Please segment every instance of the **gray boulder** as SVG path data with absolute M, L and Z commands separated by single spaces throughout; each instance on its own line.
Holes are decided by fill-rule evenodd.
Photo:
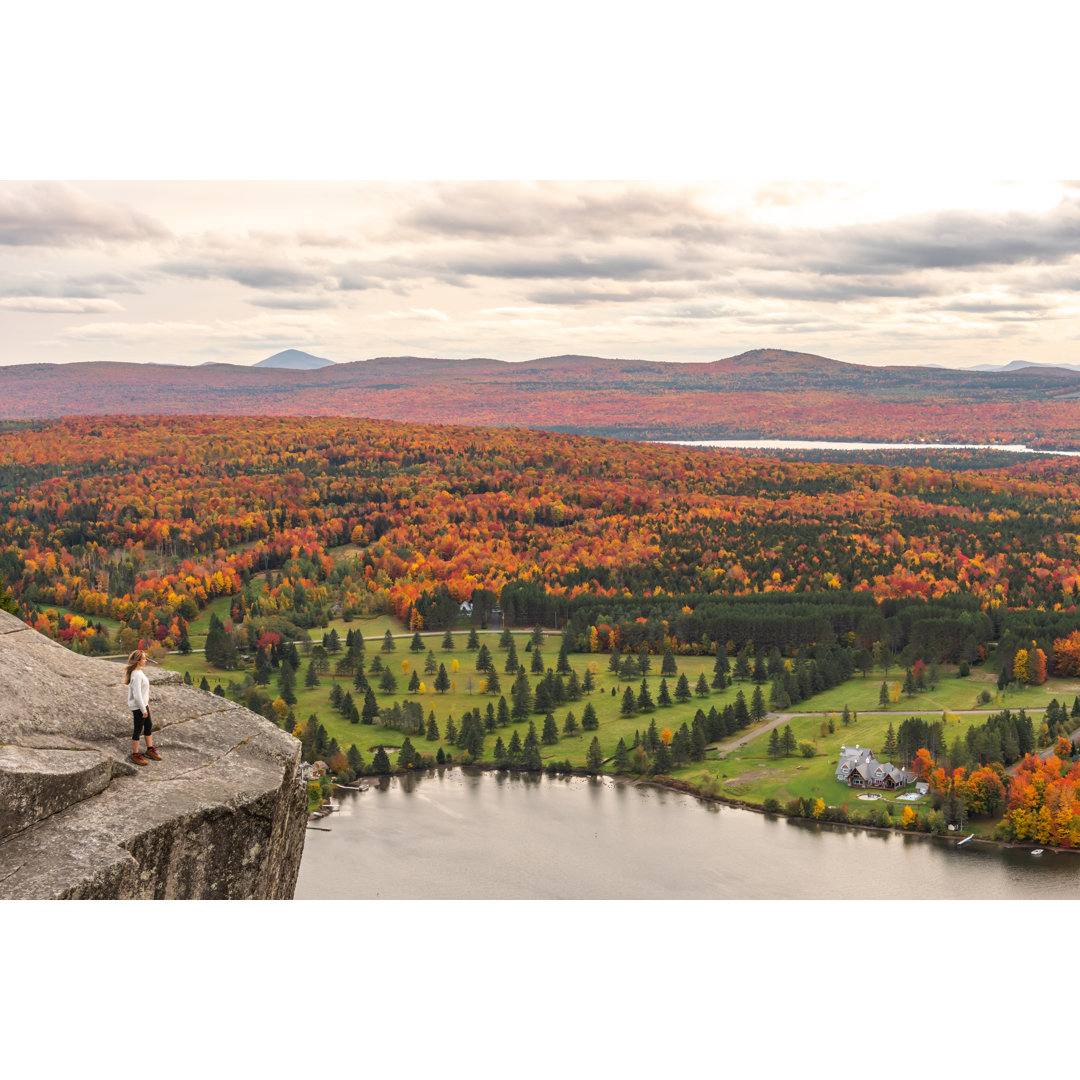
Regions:
M 306 819 L 306 792 L 295 776 L 300 750 L 298 741 L 248 709 L 183 683 L 178 674 L 148 666 L 155 743 L 164 759 L 144 767 L 129 762 L 131 726 L 121 663 L 83 657 L 38 634 L 12 615 L 0 610 L 0 898 L 292 898 L 299 867 Z

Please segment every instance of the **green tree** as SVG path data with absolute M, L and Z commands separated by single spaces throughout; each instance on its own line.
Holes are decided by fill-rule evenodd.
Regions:
M 581 724 L 582 729 L 585 731 L 597 730 L 599 725 L 598 721 L 598 717 L 595 709 L 591 701 L 586 703 L 583 713 Z
M 555 719 L 553 714 L 549 712 L 545 717 L 541 738 L 542 743 L 546 745 L 553 745 L 559 741 L 559 735 Z
M 443 651 L 453 651 L 455 647 L 453 635 L 452 631 L 448 628 L 445 633 L 442 642 L 442 647 Z
M 590 744 L 587 752 L 586 767 L 588 771 L 595 774 L 601 770 L 603 763 L 603 754 L 599 742 L 598 737 L 594 736 Z
M 759 722 L 766 716 L 767 712 L 760 684 L 754 690 L 749 709 L 751 718 L 754 723 Z
M 365 694 L 364 704 L 361 713 L 361 722 L 365 724 L 374 724 L 375 720 L 379 714 L 379 709 L 373 692 L 369 686 Z
M 645 712 L 651 712 L 656 708 L 648 688 L 647 680 L 643 677 L 636 703 L 638 710 Z
M 434 684 L 436 691 L 440 693 L 444 693 L 450 689 L 450 680 L 444 664 L 440 663 L 437 675 Z
M 635 697 L 631 688 L 627 686 L 624 692 L 620 709 L 621 715 L 629 717 L 634 715 L 636 708 L 636 704 Z
M 692 695 L 686 675 L 683 673 L 679 675 L 674 695 L 676 702 L 684 703 L 690 700 Z
M 774 727 L 770 733 L 767 751 L 769 757 L 774 758 L 779 758 L 782 754 L 779 731 Z
M 439 730 L 433 710 L 428 717 L 425 736 L 428 741 L 437 741 L 439 738 Z
M 384 694 L 395 694 L 397 690 L 397 680 L 390 669 L 386 668 L 383 672 L 380 681 L 380 688 Z
M 630 759 L 629 752 L 624 739 L 620 737 L 615 753 L 613 761 L 613 768 L 616 773 L 625 773 L 629 772 L 630 766 Z
M 572 736 L 578 731 L 578 724 L 575 715 L 572 710 L 567 712 L 563 727 L 563 735 Z
M 882 708 L 888 708 L 890 702 L 890 698 L 887 684 L 884 680 L 880 686 L 878 705 Z
M 674 676 L 678 674 L 675 658 L 670 646 L 665 646 L 662 657 L 660 674 L 663 676 Z
M 391 771 L 391 765 L 388 756 L 384 747 L 380 744 L 376 749 L 373 759 L 372 766 L 373 772 L 378 775 L 389 775 Z
M 408 686 L 408 691 L 411 693 L 416 693 L 419 691 L 420 683 L 419 674 L 414 670 L 412 673 Z
M 695 686 L 695 694 L 700 697 L 704 698 L 709 696 L 710 692 L 709 685 L 704 673 L 701 673 Z
M 477 650 L 480 646 L 480 642 L 477 634 L 476 627 L 471 627 L 466 646 L 467 650 Z
M 320 682 L 314 661 L 310 661 L 307 670 L 305 678 L 305 687 L 310 688 L 318 686 Z
M 509 675 L 516 674 L 519 664 L 516 648 L 512 639 L 511 640 L 507 651 L 506 662 L 504 668 L 505 673 Z
M 396 650 L 396 644 L 390 629 L 386 628 L 381 647 L 382 652 L 387 653 Z M 330 633 L 336 637 L 336 633 L 332 631 Z M 332 648 L 330 651 L 334 651 Z
M 416 653 L 424 651 L 424 643 L 421 635 L 419 631 L 415 631 L 409 647 L 412 652 Z
M 789 724 L 784 727 L 781 737 L 781 749 L 784 756 L 794 756 L 797 749 L 797 742 Z
M 662 678 L 659 687 L 657 701 L 658 706 L 663 707 L 670 707 L 672 704 L 672 699 L 669 692 L 666 679 Z

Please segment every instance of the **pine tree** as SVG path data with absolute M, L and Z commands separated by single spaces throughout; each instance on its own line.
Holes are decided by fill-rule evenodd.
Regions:
M 880 688 L 878 705 L 882 708 L 888 708 L 890 701 L 889 692 L 887 684 L 884 680 Z
M 434 685 L 436 692 L 443 693 L 449 690 L 450 686 L 450 681 L 444 664 L 440 663 Z
M 439 738 L 439 730 L 433 710 L 429 715 L 426 727 L 426 732 L 425 736 L 428 741 L 437 741 Z
M 379 713 L 377 703 L 373 692 L 369 686 L 365 694 L 364 704 L 361 713 L 361 722 L 365 724 L 373 724 Z
M 669 692 L 666 679 L 662 678 L 659 687 L 657 701 L 658 706 L 663 707 L 670 707 L 672 704 L 672 699 Z
M 519 764 L 522 759 L 523 749 L 519 732 L 515 729 L 512 734 L 507 750 L 507 759 L 510 764 L 515 765 Z
M 636 710 L 636 704 L 635 697 L 631 688 L 627 686 L 624 692 L 620 709 L 621 715 L 629 717 L 634 715 Z
M 750 716 L 742 688 L 737 693 L 733 707 L 736 726 L 739 730 L 745 729 L 750 723 Z
M 637 661 L 637 674 L 644 676 L 648 674 L 651 667 L 651 660 L 647 646 L 643 644 L 638 652 Z
M 790 725 L 785 725 L 783 733 L 781 737 L 781 748 L 784 756 L 793 756 L 797 750 L 797 741 L 791 729 Z
M 568 711 L 563 726 L 563 735 L 572 736 L 578 731 L 578 723 L 573 711 Z
M 379 745 L 373 758 L 372 767 L 373 772 L 378 775 L 389 775 L 391 771 L 391 767 L 389 758 L 383 746 Z
M 662 676 L 674 676 L 678 674 L 675 658 L 670 646 L 665 646 L 662 658 L 660 672 Z
M 546 745 L 553 745 L 559 741 L 559 735 L 555 719 L 553 714 L 549 712 L 545 717 L 541 738 L 542 743 Z
M 891 761 L 897 752 L 897 742 L 893 725 L 890 721 L 887 731 L 882 751 L 885 758 Z
M 774 727 L 770 733 L 767 751 L 769 757 L 774 758 L 780 758 L 782 751 L 781 752 L 780 738 L 778 728 Z
M 674 696 L 676 701 L 680 703 L 684 703 L 690 700 L 692 695 L 686 675 L 681 673 L 677 682 Z
M 531 665 L 531 672 L 534 674 L 542 674 L 544 671 L 544 666 L 542 652 L 538 649 L 532 650 Z
M 381 647 L 382 652 L 387 653 L 396 650 L 396 645 L 391 630 L 387 628 L 384 635 Z M 335 635 L 335 631 L 331 631 L 331 635 Z M 330 649 L 331 652 L 335 650 Z
M 508 759 L 508 754 L 501 737 L 497 738 L 493 754 L 496 765 L 505 765 Z
M 410 693 L 414 693 L 418 692 L 420 684 L 419 674 L 414 670 L 408 684 L 408 690 Z
M 583 712 L 581 726 L 584 731 L 597 730 L 599 725 L 596 711 L 591 702 L 587 702 Z
M 393 673 L 389 668 L 385 668 L 380 679 L 380 688 L 384 694 L 390 694 L 396 693 L 397 689 L 397 680 Z
M 477 650 L 480 646 L 480 642 L 477 634 L 476 627 L 471 627 L 466 647 L 469 650 Z
M 750 715 L 753 722 L 759 722 L 764 718 L 767 712 L 760 684 L 759 686 L 755 686 L 750 705 Z
M 445 741 L 452 745 L 456 745 L 458 738 L 458 731 L 451 714 L 447 720 L 445 731 Z
M 623 738 L 620 737 L 612 763 L 615 773 L 625 773 L 629 772 L 630 766 L 630 757 L 628 749 Z
M 603 754 L 599 742 L 598 737 L 594 736 L 587 751 L 586 767 L 589 772 L 593 773 L 597 773 L 601 770 L 603 763 Z
M 510 711 L 505 696 L 501 696 L 497 707 L 496 718 L 496 722 L 499 727 L 504 727 L 509 725 L 511 718 Z
M 319 680 L 314 661 L 310 661 L 308 666 L 305 678 L 305 685 L 308 689 L 319 685 Z
M 652 712 L 656 707 L 653 701 L 647 685 L 647 680 L 643 677 L 636 703 L 639 711 L 646 712 Z
M 415 652 L 419 652 L 424 651 L 424 643 L 421 635 L 418 630 L 414 634 L 409 647 L 410 651 Z
M 507 651 L 506 662 L 504 668 L 505 673 L 509 675 L 515 674 L 518 670 L 519 664 L 516 648 L 512 639 L 511 640 Z
M 269 684 L 272 671 L 272 666 L 270 660 L 269 653 L 266 647 L 257 648 L 254 666 L 254 674 L 253 678 L 256 685 L 265 685 Z
M 557 673 L 563 675 L 568 675 L 572 672 L 568 660 L 567 645 L 565 639 L 560 646 L 556 668 Z
M 485 676 L 486 686 L 486 692 L 493 695 L 501 693 L 501 682 L 495 669 L 492 666 Z
M 453 651 L 455 647 L 453 635 L 452 631 L 448 628 L 445 633 L 442 642 L 442 647 L 443 651 Z
M 513 636 L 509 628 L 510 627 L 504 627 L 499 639 L 499 647 L 505 649 L 509 648 L 513 643 Z

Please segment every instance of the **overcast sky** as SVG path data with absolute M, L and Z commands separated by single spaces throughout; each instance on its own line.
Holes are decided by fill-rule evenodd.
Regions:
M 966 365 L 1011 361 L 1080 362 L 1080 185 L 1054 182 L 972 183 L 926 181 L 922 184 L 553 182 L 298 183 L 280 182 L 17 182 L 0 184 L 0 364 L 110 360 L 196 364 L 210 360 L 249 364 L 290 346 L 341 362 L 390 355 L 523 359 L 568 353 L 673 361 L 710 360 L 755 348 L 776 347 L 863 363 Z

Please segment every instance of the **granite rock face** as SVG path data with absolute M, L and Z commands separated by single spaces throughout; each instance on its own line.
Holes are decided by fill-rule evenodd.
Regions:
M 128 761 L 132 723 L 120 663 L 81 656 L 46 638 L 0 610 L 0 898 L 124 898 L 289 899 L 293 894 L 304 842 L 307 793 L 295 777 L 300 743 L 265 719 L 232 702 L 184 684 L 178 674 L 148 666 L 155 743 L 164 759 L 142 767 Z

